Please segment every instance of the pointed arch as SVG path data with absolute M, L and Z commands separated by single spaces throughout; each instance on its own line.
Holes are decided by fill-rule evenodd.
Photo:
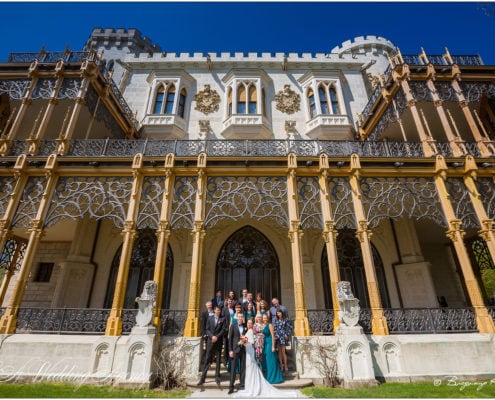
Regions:
M 154 101 L 153 112 L 153 114 L 161 114 L 162 112 L 164 99 L 165 93 L 165 89 L 164 87 L 161 83 L 157 88 Z
M 338 101 L 337 94 L 335 87 L 332 85 L 331 87 L 330 85 L 329 92 L 330 102 L 331 106 L 332 114 L 337 115 L 341 114 L 340 113 L 339 105 Z
M 185 106 L 187 94 L 187 92 L 185 88 L 182 88 L 180 92 L 178 105 L 177 114 L 179 116 L 182 118 L 184 118 L 185 110 Z
M 274 297 L 280 298 L 280 269 L 278 257 L 272 244 L 266 236 L 252 226 L 247 225 L 233 233 L 224 243 L 219 253 L 216 264 L 216 287 L 226 293 L 231 290 L 238 292 L 243 288 L 247 288 L 250 292 L 254 293 L 261 292 L 264 299 L 270 299 Z
M 323 114 L 329 114 L 328 101 L 326 94 L 326 89 L 324 85 L 320 84 L 318 87 L 318 94 L 320 105 L 322 115 Z
M 246 112 L 246 89 L 243 83 L 240 83 L 237 89 L 237 114 L 245 114 Z
M 316 102 L 313 90 L 311 89 L 309 89 L 307 93 L 308 107 L 310 118 L 314 118 L 316 115 Z
M 170 85 L 167 90 L 165 106 L 164 111 L 165 114 L 173 114 L 173 108 L 175 99 L 176 89 L 174 84 L 170 84 Z
M 249 85 L 248 108 L 248 114 L 256 114 L 257 112 L 257 92 L 256 87 L 254 84 L 250 84 L 252 85 Z

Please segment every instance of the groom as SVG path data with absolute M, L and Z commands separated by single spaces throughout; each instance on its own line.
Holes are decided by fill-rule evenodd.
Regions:
M 247 340 L 245 336 L 247 329 L 244 322 L 244 316 L 241 312 L 236 315 L 238 323 L 232 323 L 229 330 L 228 339 L 229 356 L 232 360 L 230 375 L 230 381 L 228 394 L 232 394 L 234 391 L 234 385 L 238 360 L 240 360 L 240 381 L 239 390 L 244 390 L 245 386 L 246 355 L 245 344 Z

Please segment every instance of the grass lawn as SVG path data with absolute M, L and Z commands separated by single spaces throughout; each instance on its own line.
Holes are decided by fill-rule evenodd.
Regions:
M 495 379 L 491 380 L 490 379 L 478 381 L 463 381 L 450 379 L 442 381 L 438 380 L 434 382 L 414 383 L 385 383 L 375 387 L 355 389 L 328 388 L 319 386 L 313 387 L 308 387 L 301 390 L 306 396 L 314 398 L 495 398 Z
M 58 383 L 36 383 L 28 384 L 6 383 L 0 383 L 0 398 L 185 398 L 190 392 L 183 390 L 170 391 L 137 389 L 121 389 L 109 386 L 94 386 L 84 385 L 82 386 Z

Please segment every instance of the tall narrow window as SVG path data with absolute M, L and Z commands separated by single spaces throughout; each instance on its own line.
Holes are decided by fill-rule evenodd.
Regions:
M 228 90 L 228 115 L 231 116 L 232 114 L 232 90 L 230 87 Z
M 173 114 L 173 108 L 175 97 L 175 88 L 172 84 L 168 89 L 166 99 L 165 110 L 165 114 Z
M 249 94 L 248 113 L 251 114 L 256 114 L 257 112 L 257 94 L 256 89 L 254 85 L 250 85 L 249 90 Z
M 262 89 L 262 100 L 261 98 L 262 104 L 261 103 L 262 109 L 262 115 L 266 117 L 266 113 L 265 96 L 265 91 L 263 87 Z
M 245 114 L 246 112 L 246 91 L 245 86 L 241 84 L 238 88 L 237 99 L 237 114 Z
M 326 95 L 325 90 L 325 89 L 321 84 L 318 88 L 318 93 L 320 102 L 321 112 L 323 114 L 329 114 L 328 104 Z
M 315 117 L 316 113 L 316 105 L 315 98 L 313 90 L 310 89 L 308 92 L 308 97 L 310 116 L 311 118 Z
M 336 114 L 336 115 L 340 114 L 336 91 L 334 87 L 330 87 L 329 90 L 330 99 L 332 110 L 332 114 Z
M 178 112 L 176 113 L 182 118 L 184 118 L 185 109 L 186 95 L 186 90 L 184 89 L 182 89 L 179 96 Z
M 153 111 L 154 114 L 159 114 L 162 112 L 162 108 L 163 104 L 165 91 L 163 86 L 160 86 L 160 87 L 157 92 L 155 99 L 155 101 Z

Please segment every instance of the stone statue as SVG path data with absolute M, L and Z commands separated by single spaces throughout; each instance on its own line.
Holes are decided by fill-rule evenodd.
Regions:
M 341 324 L 351 327 L 356 326 L 359 320 L 360 307 L 359 304 L 359 299 L 355 298 L 352 292 L 350 282 L 346 281 L 339 281 L 337 284 L 337 293 L 339 304 L 339 320 Z
M 156 304 L 157 286 L 156 282 L 150 280 L 145 282 L 141 297 L 137 297 L 135 301 L 137 302 L 139 307 L 138 312 L 136 316 L 136 326 L 141 327 L 147 327 L 152 325 L 153 314 L 153 310 Z

